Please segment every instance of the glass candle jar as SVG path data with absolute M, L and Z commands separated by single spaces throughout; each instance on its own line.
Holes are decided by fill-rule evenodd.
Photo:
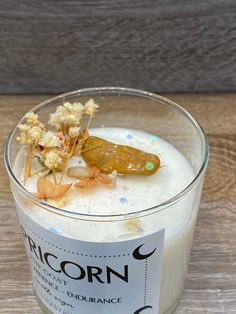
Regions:
M 5 148 L 5 161 L 28 255 L 34 289 L 43 313 L 85 314 L 104 313 L 124 313 L 137 314 L 142 312 L 149 313 L 172 313 L 177 305 L 184 287 L 195 224 L 197 216 L 205 172 L 208 160 L 208 147 L 206 137 L 198 123 L 188 112 L 172 101 L 156 94 L 133 89 L 113 87 L 104 87 L 79 90 L 61 95 L 48 100 L 35 107 L 32 111 L 39 115 L 40 120 L 46 123 L 50 113 L 54 112 L 58 106 L 66 102 L 84 102 L 92 97 L 99 105 L 99 110 L 96 114 L 92 126 L 101 129 L 103 134 L 115 133 L 111 130 L 132 130 L 138 134 L 145 131 L 152 145 L 160 138 L 176 150 L 176 167 L 180 155 L 186 159 L 194 174 L 179 192 L 163 202 L 140 197 L 144 191 L 141 187 L 136 196 L 141 200 L 132 208 L 121 210 L 112 211 L 117 205 L 111 197 L 110 201 L 111 211 L 98 214 L 92 207 L 89 212 L 84 203 L 76 208 L 58 208 L 44 201 L 38 199 L 26 189 L 20 180 L 22 165 L 20 154 L 20 145 L 16 142 L 17 128 L 15 127 L 10 134 Z M 138 220 L 141 227 L 134 231 L 124 230 L 124 224 Z M 187 169 L 183 167 L 182 176 L 189 176 Z M 172 150 L 167 148 L 164 154 L 175 154 Z M 19 122 L 24 123 L 25 117 Z

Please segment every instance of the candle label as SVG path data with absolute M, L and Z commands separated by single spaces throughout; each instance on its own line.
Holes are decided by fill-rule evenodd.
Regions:
M 110 314 L 119 314 L 158 313 L 164 240 L 164 229 L 152 234 L 135 239 L 113 242 L 90 242 L 77 240 L 59 235 L 55 229 L 47 230 L 32 220 L 17 206 L 27 252 L 30 262 L 34 287 L 43 304 L 53 313 L 68 314 L 93 314 L 97 313 Z

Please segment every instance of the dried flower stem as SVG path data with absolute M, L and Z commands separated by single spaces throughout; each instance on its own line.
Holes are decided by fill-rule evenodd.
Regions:
M 59 186 L 62 182 L 63 178 L 65 174 L 67 163 L 68 159 L 67 159 L 64 166 L 62 170 L 61 177 L 59 182 Z
M 27 166 L 28 158 L 28 150 L 27 146 L 25 146 L 24 157 L 24 184 L 26 183 L 27 179 L 27 172 L 28 164 Z
M 42 169 L 38 170 L 33 173 L 32 172 L 32 176 L 33 176 L 41 172 L 43 172 L 49 168 L 45 167 Z
M 31 166 L 30 160 L 31 152 L 30 145 L 27 145 L 27 155 L 26 159 L 27 157 L 26 164 L 26 179 L 27 181 L 30 175 L 31 169 L 30 170 Z
M 54 184 L 57 185 L 57 181 L 55 171 L 55 169 L 53 169 L 52 172 L 53 176 Z
M 102 145 L 96 145 L 82 150 L 81 151 L 80 153 L 84 153 L 98 148 L 102 147 Z
M 33 158 L 34 154 L 35 142 L 34 140 L 34 143 L 29 146 L 30 151 L 29 154 L 29 158 L 28 173 L 28 178 L 31 177 L 32 163 Z
M 90 115 L 88 123 L 86 129 L 87 132 L 89 128 L 90 127 L 91 121 L 93 117 L 94 116 Z
M 70 150 L 69 157 L 71 157 L 72 156 L 76 145 L 76 143 L 79 137 L 79 135 L 77 135 L 74 141 L 71 151 Z

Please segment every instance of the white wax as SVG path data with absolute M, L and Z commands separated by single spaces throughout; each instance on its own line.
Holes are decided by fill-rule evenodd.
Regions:
M 194 178 L 193 169 L 185 157 L 173 146 L 160 138 L 138 130 L 111 128 L 90 129 L 90 134 L 98 136 L 118 144 L 129 145 L 160 156 L 161 167 L 154 175 L 142 177 L 132 175 L 118 176 L 115 188 L 101 186 L 82 191 L 73 187 L 67 194 L 68 203 L 63 207 L 72 212 L 101 215 L 126 214 L 156 206 L 168 200 L 185 188 Z M 64 236 L 90 241 L 115 241 L 125 239 L 135 238 L 149 234 L 165 227 L 165 240 L 161 296 L 160 313 L 167 313 L 166 310 L 170 308 L 179 296 L 183 287 L 184 278 L 187 270 L 188 259 L 196 215 L 194 194 L 189 193 L 185 198 L 168 208 L 156 214 L 155 218 L 151 215 L 139 219 L 139 228 L 134 231 L 128 230 L 126 221 L 112 222 L 90 222 L 67 218 L 59 215 L 55 215 L 34 205 L 27 213 L 30 217 L 49 230 L 55 231 Z M 36 191 L 37 176 L 28 181 L 26 188 L 32 192 Z M 14 169 L 19 169 L 22 162 L 22 154 L 18 155 Z M 70 161 L 69 166 L 78 164 L 78 158 L 74 158 Z M 66 178 L 66 181 L 71 182 L 72 178 Z

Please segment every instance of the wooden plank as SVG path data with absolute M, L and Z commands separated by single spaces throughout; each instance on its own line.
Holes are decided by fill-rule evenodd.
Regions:
M 54 93 L 86 87 L 97 86 L 128 86 L 161 92 L 230 91 L 236 91 L 235 60 L 235 49 L 236 45 L 235 34 L 236 2 L 232 0 L 205 1 L 201 0 L 136 1 L 132 0 L 104 1 L 64 1 L 48 0 L 41 2 L 23 0 L 19 1 L 14 0 L 6 1 L 1 0 L 0 21 L 0 49 L 1 53 L 0 64 L 0 93 Z
M 223 313 L 235 314 L 236 305 L 236 201 L 235 197 L 236 193 L 235 175 L 236 165 L 236 105 L 236 95 L 230 94 L 226 95 L 169 95 L 171 99 L 175 100 L 193 114 L 203 126 L 208 135 L 211 155 L 207 173 L 202 201 L 195 233 L 188 275 L 180 303 L 175 313 L 195 314 L 210 313 L 214 314 Z M 18 225 L 12 197 L 10 191 L 7 175 L 1 162 L 0 167 L 1 178 L 0 183 L 0 240 L 0 313 L 5 314 L 17 313 L 22 314 L 37 314 L 41 313 L 32 290 L 23 243 Z M 2 155 L 3 144 L 10 129 L 21 116 L 29 109 L 48 97 L 44 96 L 0 96 L 0 103 L 0 143 L 0 151 Z

